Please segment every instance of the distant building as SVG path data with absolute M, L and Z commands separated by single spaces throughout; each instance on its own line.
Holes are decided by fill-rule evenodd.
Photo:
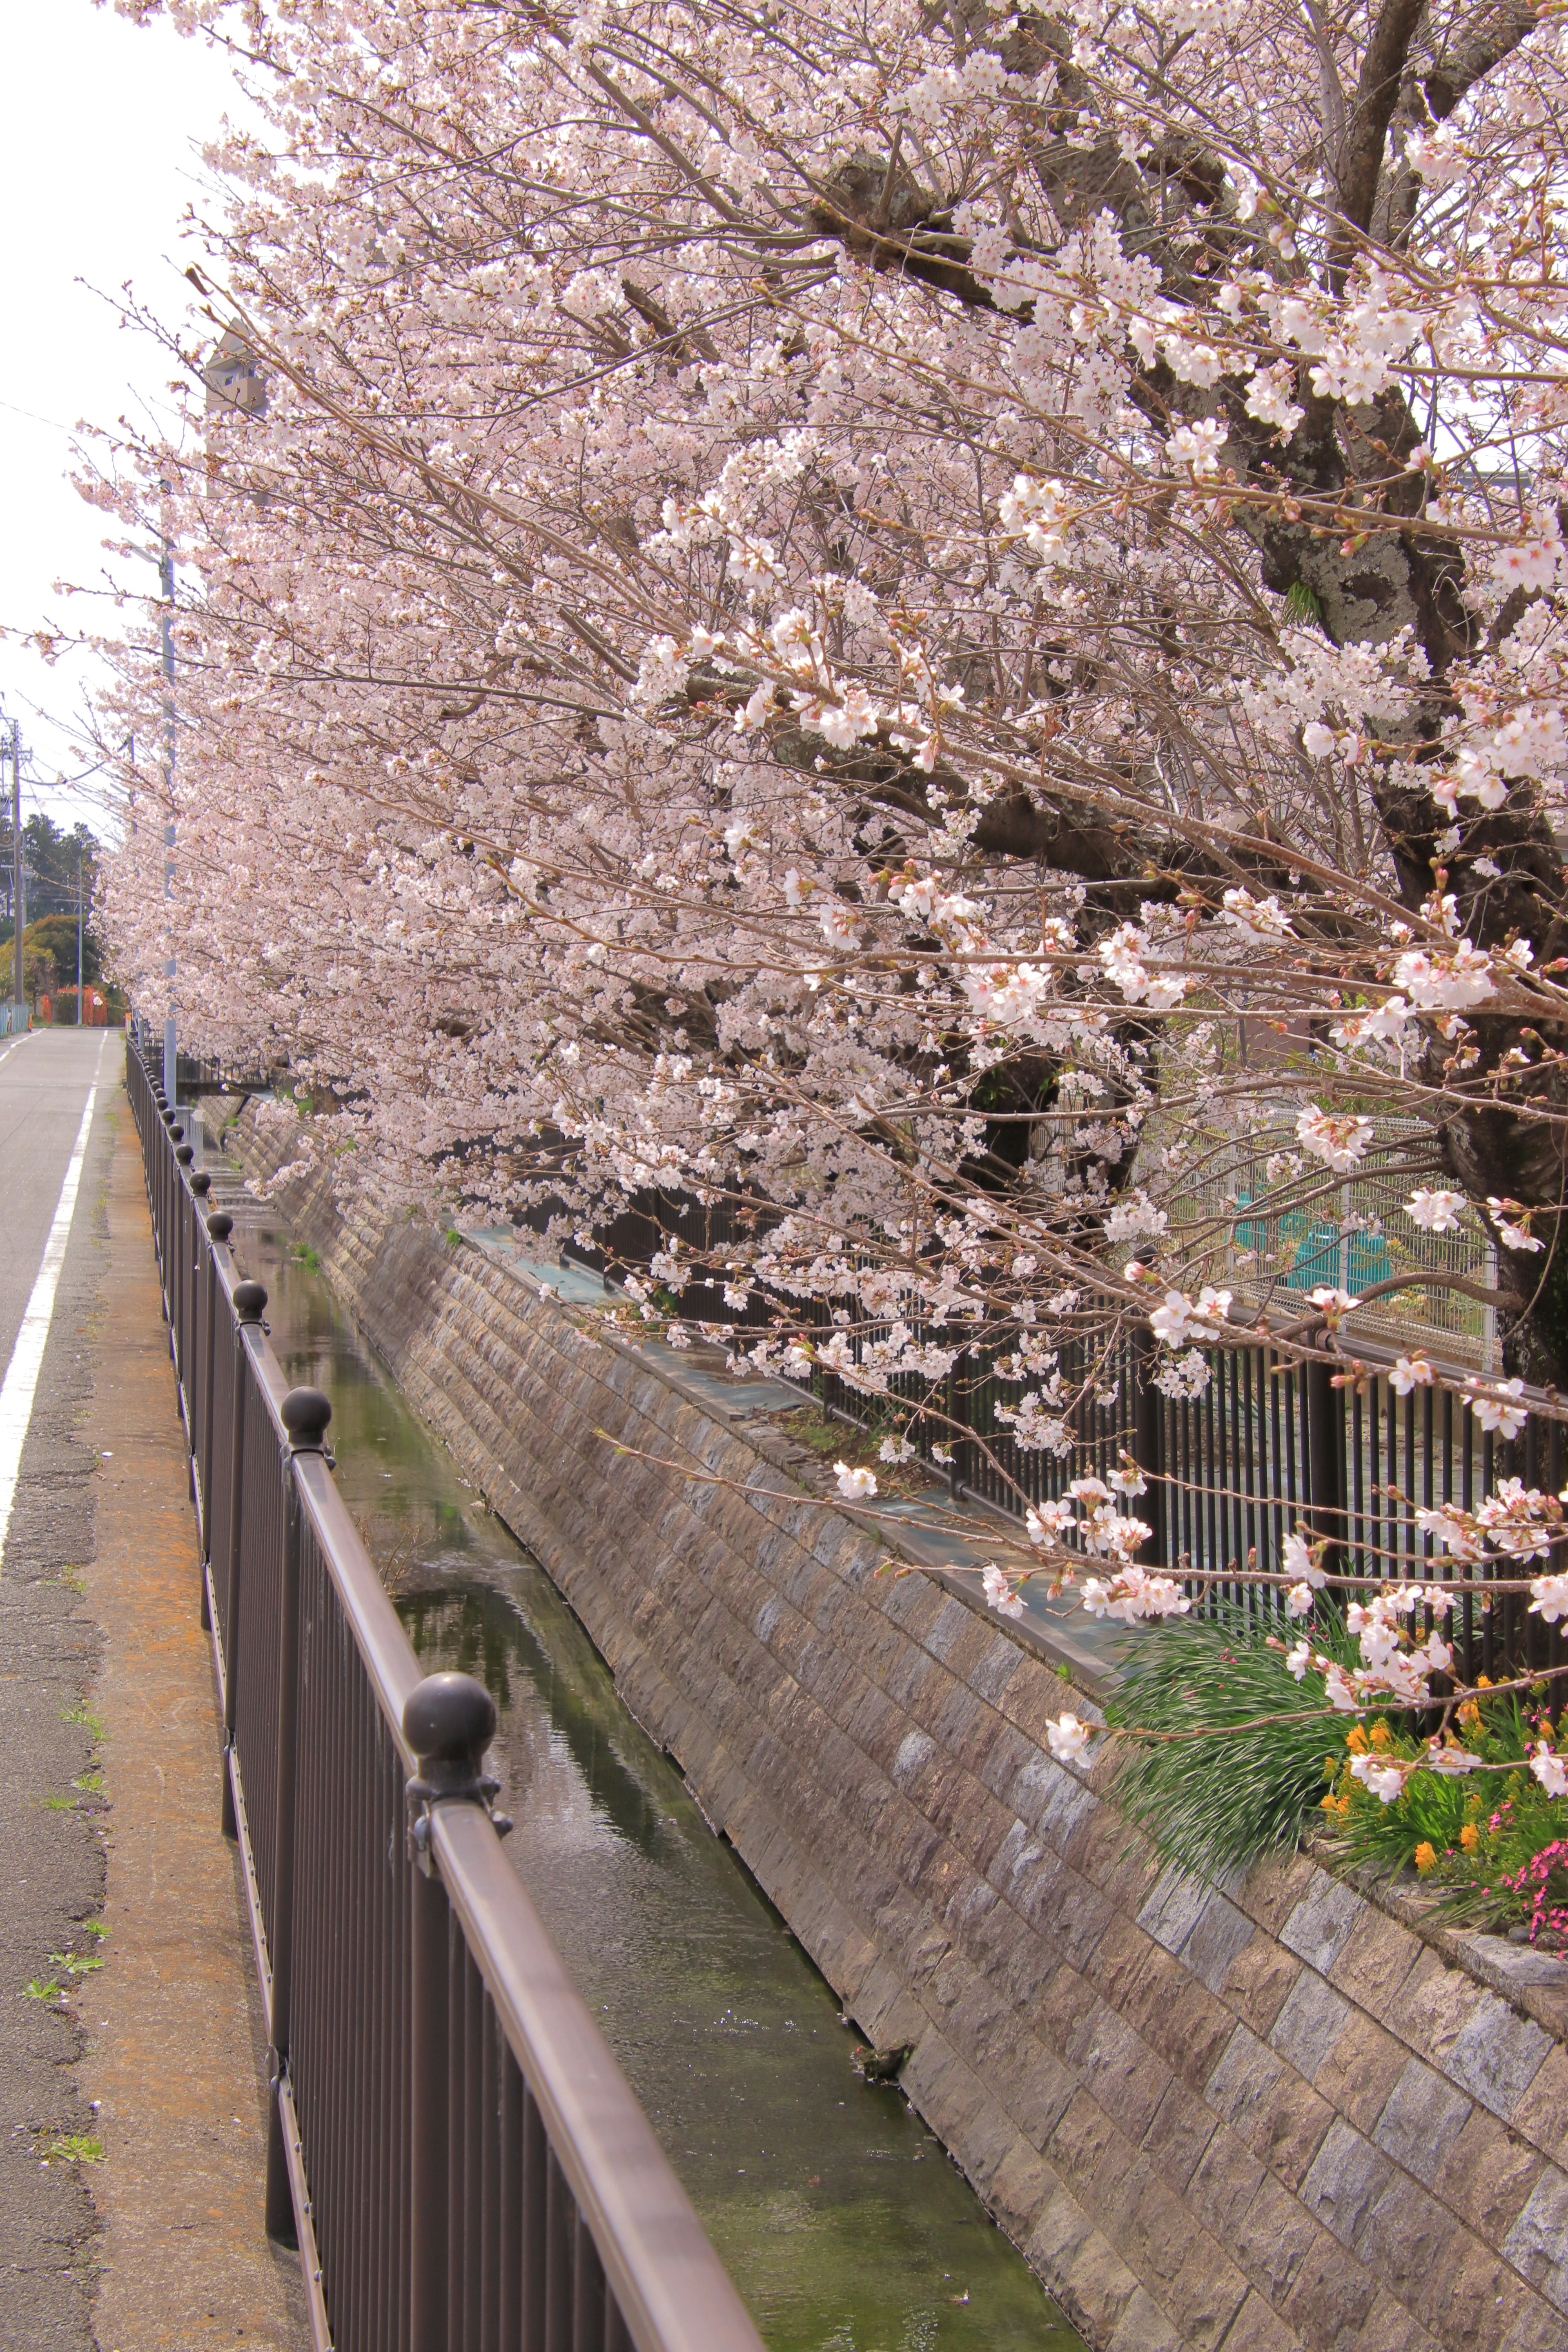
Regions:
M 247 345 L 233 330 L 226 330 L 202 373 L 206 391 L 206 414 L 226 409 L 258 416 L 265 412 L 267 396 L 266 379 Z

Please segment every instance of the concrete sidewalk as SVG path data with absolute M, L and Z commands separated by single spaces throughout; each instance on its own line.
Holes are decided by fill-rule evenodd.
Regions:
M 296 2256 L 269 2246 L 261 2228 L 265 2120 L 261 2031 L 235 1858 L 221 1834 L 216 1711 L 207 1643 L 201 1632 L 195 1520 L 136 1139 L 115 1063 L 102 1094 L 25 1455 L 0 1590 L 0 1722 L 6 1758 L 0 1831 L 13 1890 L 0 1939 L 0 2347 L 111 2352 L 303 2351 L 308 2343 Z

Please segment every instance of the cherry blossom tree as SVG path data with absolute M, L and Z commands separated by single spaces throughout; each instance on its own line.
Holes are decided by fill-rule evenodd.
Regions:
M 721 1278 L 779 1309 L 756 1361 L 824 1360 L 874 1394 L 910 1370 L 937 1382 L 978 1321 L 1014 1359 L 1020 1443 L 1060 1441 L 1059 1333 L 1088 1337 L 1091 1367 L 1133 1319 L 1152 1330 L 1172 1390 L 1203 1376 L 1202 1350 L 1271 1306 L 1264 1273 L 1235 1298 L 1236 1213 L 1194 1207 L 1198 1171 L 1267 1157 L 1247 1215 L 1316 1214 L 1376 1155 L 1415 1230 L 1479 1223 L 1500 1271 L 1415 1276 L 1499 1309 L 1508 1374 L 1472 1400 L 1508 1433 L 1521 1380 L 1564 1377 L 1564 762 L 1563 27 L 1538 5 L 1089 0 L 1054 15 L 895 0 L 856 12 L 668 0 L 578 7 L 185 0 L 172 15 L 242 58 L 271 135 L 228 142 L 186 363 L 196 392 L 184 441 L 112 449 L 89 494 L 180 547 L 176 768 L 127 772 L 131 820 L 104 909 L 120 974 L 153 1010 L 176 929 L 178 1018 L 197 1041 L 275 1060 L 320 1112 L 299 1134 L 351 1181 L 593 1233 L 650 1183 L 735 1206 Z M 1090 1479 L 1072 1526 L 1108 1563 L 1100 1601 L 1135 1615 L 1178 1604 L 1135 1564 L 1146 1528 Z M 105 735 L 156 742 L 163 684 L 152 638 L 127 643 Z M 1285 1349 L 1340 1335 L 1352 1297 L 1328 1286 L 1274 1328 Z M 199 362 L 221 332 L 255 364 L 266 407 L 204 386 Z M 1439 1671 L 1397 1613 L 1373 1632 L 1367 1673 Z M 839 1328 L 806 1339 L 801 1303 L 824 1299 Z M 673 1235 L 655 1269 L 678 1293 L 689 1269 Z M 174 819 L 176 886 L 163 899 L 164 824 Z

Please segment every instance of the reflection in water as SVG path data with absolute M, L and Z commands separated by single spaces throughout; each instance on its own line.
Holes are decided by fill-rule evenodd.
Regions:
M 496 1697 L 501 1723 L 492 1761 L 516 1828 L 506 1847 L 773 2352 L 1082 2352 L 1072 2332 L 896 2088 L 865 2084 L 850 2065 L 856 2042 L 832 1992 L 724 1841 L 712 1835 L 674 1765 L 640 1731 L 617 1697 L 606 1667 L 550 1580 L 473 1496 L 334 1307 L 319 1278 L 285 1256 L 274 1234 L 239 1232 L 241 1263 L 268 1285 L 273 1343 L 289 1377 L 320 1384 L 332 1398 L 339 1485 L 378 1559 L 421 1659 L 479 1675 Z

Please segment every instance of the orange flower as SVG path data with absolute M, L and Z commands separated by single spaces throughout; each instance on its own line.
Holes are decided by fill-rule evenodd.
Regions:
M 1459 1843 L 1466 1853 L 1474 1853 L 1480 1843 L 1480 1834 L 1478 1825 L 1472 1822 L 1464 1823 L 1459 1834 Z
M 1348 1818 L 1352 1809 L 1352 1800 L 1351 1795 L 1349 1791 L 1338 1799 L 1336 1810 L 1342 1818 Z
M 1330 1790 L 1321 1800 L 1321 1809 L 1330 1814 L 1337 1811 L 1337 1801 L 1333 1791 Z
M 1424 1841 L 1415 1848 L 1414 1859 L 1418 1871 L 1424 1873 L 1429 1870 L 1437 1859 L 1436 1850 L 1430 1842 Z
M 1357 1724 L 1352 1727 L 1347 1736 L 1346 1746 L 1352 1752 L 1359 1754 L 1365 1751 L 1367 1744 L 1365 1735 L 1361 1726 Z
M 1379 1750 L 1387 1749 L 1391 1745 L 1391 1735 L 1385 1722 L 1380 1719 L 1373 1721 L 1370 1736 L 1372 1747 Z
M 1477 1676 L 1477 1687 L 1489 1689 L 1493 1686 L 1491 1678 L 1483 1674 Z

